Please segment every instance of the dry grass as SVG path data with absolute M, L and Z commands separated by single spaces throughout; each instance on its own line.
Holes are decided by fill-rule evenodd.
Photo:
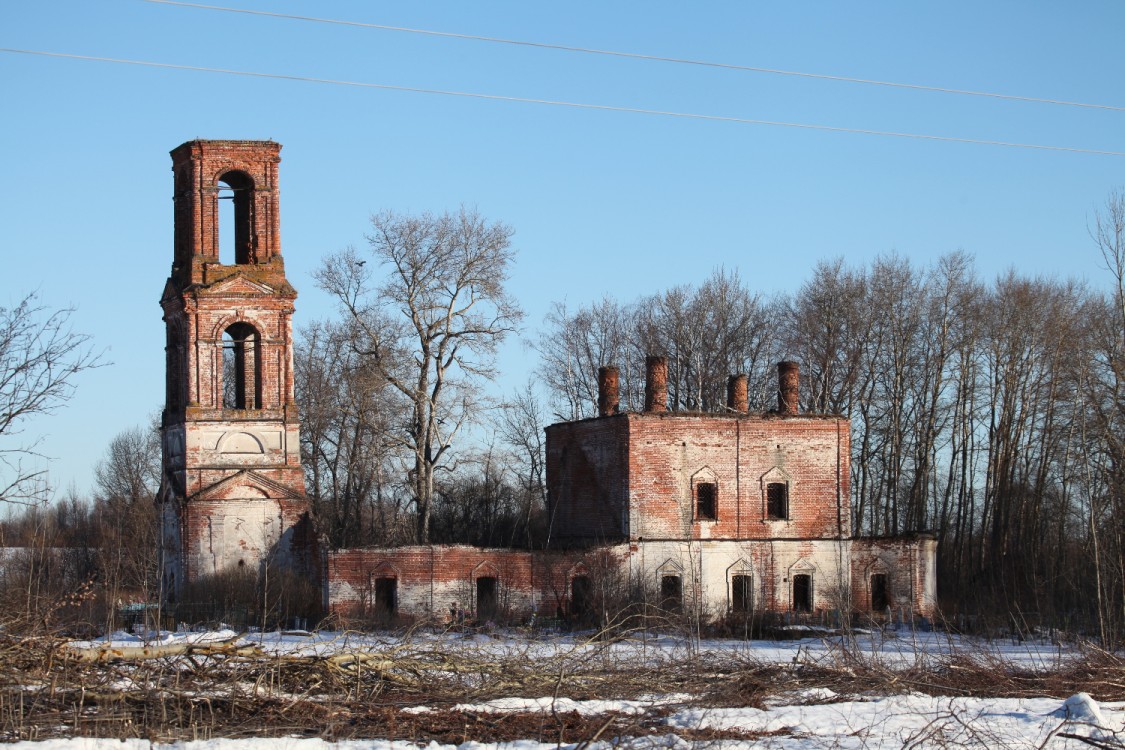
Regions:
M 498 698 L 555 696 L 576 699 L 636 699 L 643 695 L 683 693 L 689 705 L 763 707 L 771 696 L 811 688 L 828 688 L 840 695 L 916 692 L 945 696 L 1066 697 L 1082 689 L 1100 700 L 1125 700 L 1125 663 L 1116 655 L 1093 649 L 1051 671 L 1020 670 L 983 651 L 897 669 L 848 649 L 784 665 L 756 662 L 745 656 L 701 653 L 689 648 L 642 660 L 624 658 L 601 640 L 541 657 L 519 648 L 499 655 L 468 642 L 454 648 L 446 641 L 410 637 L 386 646 L 341 646 L 322 656 L 278 655 L 228 643 L 199 646 L 166 656 L 81 658 L 59 638 L 0 635 L 0 740 L 39 739 L 57 736 L 135 737 L 162 740 L 274 735 L 311 736 L 333 739 L 373 737 L 459 743 L 468 739 L 495 741 L 529 738 L 547 742 L 583 742 L 598 738 L 668 733 L 662 720 L 669 709 L 651 709 L 643 715 L 603 714 L 590 717 L 552 710 L 483 715 L 454 707 Z M 749 738 L 736 732 L 676 732 L 697 739 Z M 402 712 L 403 707 L 429 706 L 427 713 Z

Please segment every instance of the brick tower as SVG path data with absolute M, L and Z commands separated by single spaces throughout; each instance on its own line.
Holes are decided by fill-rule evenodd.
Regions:
M 163 584 L 166 601 L 183 601 L 189 585 L 243 569 L 245 574 L 259 574 L 269 568 L 311 573 L 315 566 L 315 538 L 311 530 L 299 446 L 299 422 L 294 395 L 292 317 L 296 292 L 286 279 L 280 245 L 278 195 L 279 144 L 269 141 L 195 141 L 182 144 L 171 152 L 174 175 L 174 261 L 161 300 L 166 326 L 166 403 L 163 415 L 163 473 L 157 502 L 161 505 Z

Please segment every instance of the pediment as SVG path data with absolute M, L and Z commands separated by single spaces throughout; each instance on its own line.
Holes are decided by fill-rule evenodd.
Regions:
M 276 290 L 262 283 L 250 279 L 240 274 L 236 274 L 219 281 L 209 287 L 208 294 L 214 294 L 248 296 L 272 296 L 276 294 Z
M 250 489 L 255 494 L 260 492 L 263 499 L 304 499 L 304 494 L 285 484 L 278 482 L 252 470 L 242 470 L 198 492 L 189 499 L 189 501 L 219 499 L 238 488 Z
M 773 482 L 791 483 L 792 479 L 791 475 L 779 466 L 775 466 L 771 468 L 760 477 L 760 482 L 764 485 Z

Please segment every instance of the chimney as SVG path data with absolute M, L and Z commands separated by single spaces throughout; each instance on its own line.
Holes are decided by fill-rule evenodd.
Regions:
M 748 412 L 748 376 L 743 374 L 729 376 L 727 387 L 727 408 L 731 411 L 744 414 Z
M 799 363 L 791 361 L 780 361 L 778 365 L 778 378 L 779 382 L 778 399 L 778 410 L 781 414 L 794 415 L 799 414 Z
M 617 414 L 619 410 L 619 369 L 614 366 L 603 366 L 598 369 L 598 415 L 602 417 Z
M 646 357 L 646 372 L 645 401 L 644 412 L 667 412 L 667 362 L 665 357 L 650 355 Z

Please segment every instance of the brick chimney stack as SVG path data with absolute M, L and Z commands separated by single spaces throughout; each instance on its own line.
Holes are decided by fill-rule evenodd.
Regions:
M 778 395 L 778 413 L 789 415 L 795 415 L 799 413 L 799 363 L 791 361 L 780 361 L 778 365 L 779 390 Z
M 598 415 L 602 417 L 618 414 L 619 408 L 619 369 L 614 366 L 604 366 L 599 368 L 598 375 Z
M 729 376 L 727 387 L 727 408 L 731 411 L 744 414 L 748 412 L 748 376 L 743 374 Z
M 646 357 L 646 379 L 644 412 L 667 412 L 667 361 L 665 357 L 650 355 Z

